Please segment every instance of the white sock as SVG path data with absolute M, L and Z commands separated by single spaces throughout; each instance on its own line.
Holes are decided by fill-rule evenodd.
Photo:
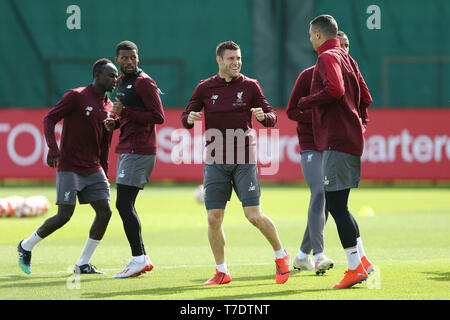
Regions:
M 38 236 L 36 231 L 32 233 L 30 237 L 24 240 L 23 240 L 21 245 L 24 250 L 28 251 L 32 251 L 32 250 L 37 243 L 43 239 L 39 236 Z
M 224 273 L 228 273 L 227 266 L 225 262 L 224 264 L 220 264 L 216 266 L 217 270 L 220 272 Z
M 365 252 L 363 246 L 362 240 L 361 237 L 358 237 L 357 240 L 357 246 L 358 252 L 360 256 L 360 258 L 364 257 L 365 256 Z
M 348 262 L 348 266 L 350 270 L 354 270 L 358 267 L 361 262 L 359 254 L 357 248 L 347 248 L 349 249 L 345 249 L 345 254 L 346 252 Z
M 321 253 L 315 254 L 314 257 L 314 263 L 316 263 L 319 258 L 323 256 L 323 252 Z
M 139 256 L 132 256 L 132 260 L 138 263 L 144 263 L 145 261 L 145 255 L 141 255 Z
M 281 250 L 274 251 L 275 260 L 276 259 L 280 259 L 284 258 L 285 254 L 285 252 L 284 248 L 279 249 Z
M 100 240 L 96 240 L 89 238 L 88 238 L 80 258 L 79 259 L 77 263 L 78 267 L 89 263 L 92 256 L 95 250 L 100 242 Z
M 308 256 L 309 255 L 303 252 L 304 251 L 299 250 L 299 252 L 298 252 L 296 257 L 301 260 L 304 259 L 306 259 Z

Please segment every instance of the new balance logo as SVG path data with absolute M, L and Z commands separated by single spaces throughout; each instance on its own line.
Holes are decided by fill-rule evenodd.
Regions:
M 125 88 L 130 89 L 132 88 L 132 87 L 131 83 L 130 85 L 129 85 Z
M 93 107 L 88 106 L 86 107 L 85 108 L 86 112 L 86 116 L 89 116 L 93 109 Z
M 69 198 L 70 192 L 65 192 L 64 195 L 64 201 L 67 201 L 65 202 L 69 201 Z
M 253 185 L 252 181 L 249 187 L 248 191 L 255 191 L 256 187 L 257 186 Z

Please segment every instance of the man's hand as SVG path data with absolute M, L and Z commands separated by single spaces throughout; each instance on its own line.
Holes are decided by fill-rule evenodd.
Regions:
M 123 107 L 123 103 L 116 97 L 116 102 L 113 103 L 113 107 L 112 112 L 119 116 L 122 111 Z
M 109 117 L 104 120 L 103 119 L 103 123 L 107 131 L 110 132 L 114 131 L 116 124 L 115 119 L 110 117 Z
M 256 118 L 257 120 L 261 122 L 264 121 L 265 117 L 264 113 L 262 109 L 263 108 L 254 108 L 250 109 L 250 110 Z
M 60 157 L 58 156 L 47 156 L 47 161 L 46 161 L 48 165 L 52 168 L 57 168 L 59 163 Z
M 188 124 L 190 125 L 194 124 L 195 121 L 200 119 L 202 116 L 202 112 L 197 112 L 191 111 L 188 116 L 187 121 Z

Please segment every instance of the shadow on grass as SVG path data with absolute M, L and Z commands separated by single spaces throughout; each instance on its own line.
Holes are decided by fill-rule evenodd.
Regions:
M 165 287 L 158 287 L 145 289 L 110 292 L 88 292 L 81 295 L 82 299 L 117 299 L 123 296 L 130 296 L 138 300 L 140 295 L 150 300 L 153 295 L 157 299 L 162 296 L 167 295 L 176 295 L 192 291 L 197 296 L 201 296 L 204 291 L 204 297 L 196 298 L 196 300 L 223 300 L 246 299 L 250 300 L 267 298 L 268 299 L 277 299 L 282 298 L 289 299 L 289 296 L 305 293 L 320 292 L 326 292 L 332 290 L 331 288 L 321 289 L 290 289 L 283 290 L 283 285 L 275 284 L 275 274 L 239 277 L 233 278 L 231 283 L 219 286 L 204 286 L 202 283 L 208 279 L 193 279 L 188 281 L 196 283 L 192 285 Z M 254 292 L 244 293 L 249 288 L 256 288 L 259 287 L 259 292 Z M 263 281 L 265 282 L 247 284 L 248 281 Z M 316 276 L 312 274 L 303 274 L 306 276 Z M 266 280 L 272 280 L 269 282 Z
M 9 288 L 26 288 L 49 287 L 67 285 L 68 279 L 74 275 L 66 273 L 56 276 L 55 275 L 49 276 L 30 276 L 14 275 L 6 277 L 0 279 L 0 289 Z M 81 283 L 85 282 L 102 281 L 109 280 L 101 275 L 81 275 L 80 281 Z
M 423 272 L 423 274 L 431 275 L 433 277 L 428 278 L 429 280 L 440 281 L 445 281 L 449 282 L 450 280 L 450 272 L 442 272 L 444 273 L 438 272 Z

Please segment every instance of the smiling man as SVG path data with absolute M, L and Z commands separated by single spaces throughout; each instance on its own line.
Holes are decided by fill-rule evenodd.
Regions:
M 266 238 L 274 250 L 276 269 L 276 283 L 283 283 L 287 281 L 290 274 L 288 253 L 284 250 L 273 221 L 263 213 L 260 204 L 260 186 L 257 165 L 253 154 L 256 143 L 255 137 L 248 133 L 252 128 L 252 115 L 265 127 L 273 127 L 277 120 L 275 113 L 264 96 L 258 82 L 241 74 L 242 60 L 240 47 L 232 41 L 226 41 L 218 45 L 216 49 L 216 59 L 219 70 L 218 74 L 200 82 L 195 89 L 188 105 L 182 115 L 181 120 L 184 127 L 189 129 L 194 126 L 194 122 L 202 118 L 202 109 L 204 109 L 207 160 L 204 169 L 204 177 L 205 203 L 208 219 L 208 236 L 210 244 L 216 263 L 216 274 L 203 284 L 208 285 L 220 285 L 232 281 L 225 260 L 225 236 L 222 226 L 226 204 L 230 199 L 233 187 L 241 202 L 245 216 Z M 235 138 L 244 142 L 242 146 L 235 143 Z M 214 139 L 208 136 L 210 132 L 216 133 Z M 229 135 L 230 131 L 234 133 L 240 132 L 243 134 Z

